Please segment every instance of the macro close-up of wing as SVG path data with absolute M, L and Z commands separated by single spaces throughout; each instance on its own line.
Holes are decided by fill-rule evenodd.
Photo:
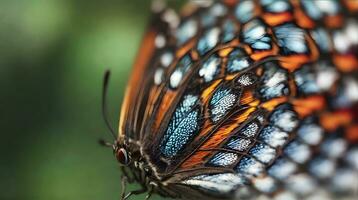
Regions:
M 339 1 L 272 0 L 240 1 L 227 0 L 223 1 L 193 1 L 184 6 L 180 14 L 157 1 L 153 5 L 153 17 L 144 38 L 133 69 L 121 113 L 119 141 L 139 151 L 143 162 L 148 168 L 150 181 L 158 185 L 158 193 L 164 196 L 192 199 L 203 196 L 214 199 L 229 198 L 247 199 L 259 197 L 281 199 L 306 199 L 318 197 L 325 199 L 341 198 L 357 195 L 358 187 L 358 74 L 358 1 L 345 0 Z

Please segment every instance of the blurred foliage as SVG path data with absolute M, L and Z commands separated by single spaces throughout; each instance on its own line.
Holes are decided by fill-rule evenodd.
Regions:
M 112 78 L 109 91 L 109 104 L 111 120 L 116 127 L 123 92 L 129 75 L 130 69 L 150 15 L 150 1 L 140 0 L 109 0 L 103 1 L 83 0 L 3 0 L 0 3 L 0 76 L 1 94 L 0 111 L 1 115 L 0 176 L 0 199 L 31 199 L 42 200 L 71 199 L 75 200 L 84 199 L 119 199 L 120 187 L 120 172 L 110 149 L 106 149 L 97 145 L 97 140 L 102 137 L 111 140 L 104 125 L 100 110 L 102 79 L 104 71 L 108 68 L 112 70 Z M 143 199 L 141 195 L 132 199 Z

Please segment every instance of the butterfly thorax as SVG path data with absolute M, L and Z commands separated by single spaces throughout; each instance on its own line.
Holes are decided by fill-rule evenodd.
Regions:
M 155 170 L 155 169 L 148 159 L 146 155 L 141 148 L 141 145 L 137 142 L 132 142 L 129 144 L 124 145 L 118 144 L 116 145 L 121 147 L 127 151 L 128 157 L 128 165 L 123 165 L 122 170 L 123 174 L 126 179 L 130 183 L 134 182 L 139 183 L 143 190 L 157 193 L 163 196 L 175 198 L 176 196 L 170 191 L 166 189 L 167 185 L 165 183 Z M 118 146 L 116 149 L 120 149 Z

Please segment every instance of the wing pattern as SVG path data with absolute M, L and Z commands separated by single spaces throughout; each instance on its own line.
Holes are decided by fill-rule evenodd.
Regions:
M 162 10 L 157 16 L 171 20 L 154 29 L 153 46 L 155 50 L 148 62 L 142 64 L 144 68 L 141 81 L 132 81 L 138 91 L 128 108 L 126 120 L 131 120 L 133 124 L 121 123 L 121 130 L 142 146 L 142 151 L 160 179 L 178 191 L 182 187 L 194 188 L 199 193 L 229 197 L 262 194 L 285 198 L 292 197 L 307 198 L 316 190 L 326 192 L 323 188 L 333 188 L 334 192 L 354 192 L 358 180 L 349 177 L 358 177 L 358 124 L 357 120 L 358 84 L 358 64 L 357 53 L 358 39 L 357 2 L 348 0 L 334 1 L 259 0 L 238 2 L 227 0 L 213 3 L 210 7 L 203 7 L 193 4 L 188 5 L 179 18 L 169 10 Z

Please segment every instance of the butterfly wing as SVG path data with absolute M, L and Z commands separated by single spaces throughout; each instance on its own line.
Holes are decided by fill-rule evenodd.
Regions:
M 161 9 L 154 12 L 148 28 L 144 36 L 144 38 L 139 49 L 138 55 L 134 64 L 132 73 L 129 80 L 121 110 L 119 125 L 119 139 L 123 141 L 131 139 L 135 141 L 139 140 L 143 121 L 149 115 L 147 107 L 149 107 L 153 101 L 154 90 L 159 88 L 157 83 L 161 78 L 162 68 L 169 65 L 174 55 L 163 48 L 167 43 L 166 33 L 167 35 L 169 30 L 168 28 L 169 24 L 162 18 L 163 10 Z M 169 12 L 173 15 L 175 13 Z M 177 16 L 171 16 L 175 18 Z
M 357 94 L 357 65 L 351 64 L 357 61 L 357 57 L 344 48 L 330 41 L 345 40 L 338 36 L 345 33 L 345 29 L 355 30 L 357 22 L 343 23 L 342 27 L 326 19 L 342 19 L 342 4 L 331 4 L 331 10 L 321 11 L 319 18 L 313 18 L 314 14 L 309 12 L 314 4 L 303 5 L 297 1 L 265 1 L 261 3 L 254 1 L 222 1 L 207 7 L 188 6 L 182 16 L 178 27 L 165 32 L 157 31 L 157 35 L 165 36 L 166 44 L 159 55 L 151 61 L 142 78 L 147 75 L 144 82 L 132 81 L 137 85 L 137 98 L 127 100 L 136 108 L 129 109 L 131 123 L 135 124 L 136 136 L 142 148 L 142 152 L 155 173 L 171 189 L 181 193 L 185 188 L 222 197 L 226 195 L 231 196 L 239 190 L 251 189 L 270 195 L 286 190 L 302 196 L 309 195 L 318 185 L 319 181 L 328 179 L 334 182 L 334 173 L 319 174 L 323 168 L 309 166 L 325 166 L 321 163 L 334 165 L 336 170 L 345 170 L 346 174 L 354 175 L 354 171 L 346 162 L 341 162 L 342 151 L 356 156 L 356 119 L 351 108 L 358 100 L 353 94 Z M 340 142 L 341 154 L 328 151 Z M 332 31 L 337 34 L 329 35 L 327 31 Z M 152 67 L 159 62 L 161 67 Z M 133 124 L 127 126 L 133 131 Z M 326 21 L 323 25 L 317 21 Z M 342 72 L 351 72 L 342 76 Z

